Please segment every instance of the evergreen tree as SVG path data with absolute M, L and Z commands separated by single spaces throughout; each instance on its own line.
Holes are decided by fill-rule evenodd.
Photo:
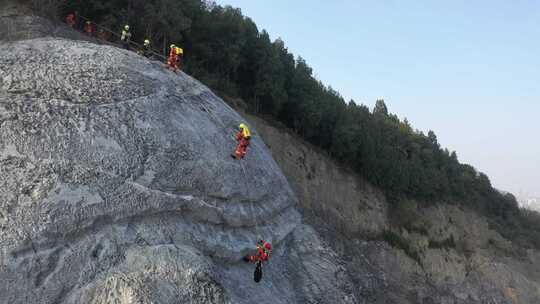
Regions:
M 376 102 L 373 112 L 376 115 L 380 115 L 387 116 L 388 114 L 388 110 L 386 105 L 384 101 L 384 99 L 378 99 Z

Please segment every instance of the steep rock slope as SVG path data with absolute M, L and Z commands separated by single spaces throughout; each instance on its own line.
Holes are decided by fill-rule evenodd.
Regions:
M 343 267 L 331 259 L 334 252 L 321 246 L 317 235 L 311 227 L 302 225 L 300 215 L 295 209 L 296 199 L 286 180 L 259 137 L 254 137 L 246 160 L 234 161 L 229 156 L 235 145 L 232 135 L 242 118 L 205 87 L 185 74 L 178 75 L 164 69 L 161 64 L 113 47 L 53 38 L 42 38 L 0 44 L 0 273 L 0 303 L 250 303 L 254 301 L 261 303 L 357 303 Z M 265 268 L 264 282 L 258 285 L 252 282 L 252 266 L 238 261 L 262 236 L 276 245 L 274 258 Z M 301 263 L 301 256 L 314 263 Z
M 417 210 L 417 217 L 425 231 L 394 231 L 417 255 L 416 261 L 399 248 L 393 248 L 385 242 L 381 241 L 383 232 L 392 229 L 388 215 L 388 204 L 381 192 L 354 173 L 338 165 L 314 147 L 276 125 L 240 111 L 259 132 L 286 176 L 299 199 L 300 210 L 309 224 L 313 225 L 324 240 L 322 244 L 336 252 L 338 261 L 343 264 L 354 284 L 353 295 L 363 303 L 540 303 L 540 256 L 537 251 L 529 250 L 512 251 L 512 244 L 490 228 L 485 219 L 470 211 L 443 204 L 429 208 Z

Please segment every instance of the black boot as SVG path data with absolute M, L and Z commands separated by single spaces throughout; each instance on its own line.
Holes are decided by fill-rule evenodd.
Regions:
M 261 281 L 263 274 L 262 267 L 262 263 L 260 260 L 257 264 L 256 268 L 254 272 L 254 280 L 257 284 L 258 283 Z

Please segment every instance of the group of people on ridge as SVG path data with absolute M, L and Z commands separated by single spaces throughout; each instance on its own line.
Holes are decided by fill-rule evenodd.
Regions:
M 110 36 L 109 32 L 102 28 L 99 28 L 99 31 L 97 30 L 98 26 L 94 23 L 90 21 L 87 21 L 82 24 L 79 23 L 80 19 L 78 12 L 74 12 L 66 15 L 66 23 L 71 27 L 75 29 L 79 29 L 89 36 L 96 37 L 100 40 L 104 42 L 109 40 L 109 36 Z
M 262 239 L 257 242 L 256 249 L 257 250 L 255 254 L 249 254 L 245 256 L 244 256 L 243 260 L 246 262 L 259 262 L 268 261 L 268 260 L 271 256 L 272 251 L 272 247 L 271 244 Z
M 264 240 L 259 240 L 256 245 L 256 253 L 244 256 L 243 260 L 247 262 L 253 262 L 257 263 L 255 275 L 256 282 L 259 282 L 262 275 L 262 262 L 268 261 L 271 255 L 272 249 L 272 245 Z M 237 132 L 235 138 L 238 143 L 235 150 L 230 156 L 234 159 L 243 159 L 246 155 L 248 146 L 250 145 L 251 134 L 247 124 L 241 123 Z M 171 69 L 176 72 L 180 70 L 184 52 L 183 49 L 171 43 L 168 59 L 167 57 L 167 68 Z M 121 32 L 120 39 L 122 47 L 129 50 L 132 37 L 129 25 L 125 25 Z M 150 39 L 146 38 L 141 49 L 137 52 L 141 55 L 149 58 L 153 52 Z M 78 25 L 78 12 L 67 14 L 66 23 L 73 28 L 81 28 Z M 93 37 L 96 30 L 94 23 L 90 21 L 86 21 L 82 29 L 84 33 Z M 98 37 L 104 41 L 108 40 L 105 30 L 101 29 Z
M 66 23 L 72 28 L 81 30 L 86 34 L 90 36 L 95 36 L 97 25 L 91 21 L 86 21 L 82 27 L 79 23 L 80 15 L 76 12 L 71 13 L 66 16 Z M 173 44 L 171 44 L 168 58 L 166 63 L 168 68 L 172 69 L 174 71 L 178 71 L 180 70 L 184 52 L 183 49 Z M 132 34 L 130 30 L 130 26 L 126 24 L 123 28 L 120 35 L 120 42 L 123 48 L 129 50 L 132 42 Z M 153 52 L 150 39 L 146 38 L 141 48 L 136 52 L 139 54 L 148 58 L 151 57 Z M 108 33 L 103 27 L 99 31 L 98 38 L 103 41 L 108 41 Z

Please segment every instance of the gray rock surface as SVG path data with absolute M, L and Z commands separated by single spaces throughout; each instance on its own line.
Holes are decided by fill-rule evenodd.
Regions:
M 330 260 L 324 267 L 324 278 L 310 274 L 290 274 L 304 268 L 300 260 L 292 258 L 311 250 L 296 244 L 295 238 L 318 239 L 313 231 L 300 225 L 301 218 L 295 208 L 296 200 L 286 180 L 259 137 L 253 138 L 247 158 L 239 162 L 229 158 L 236 144 L 232 136 L 242 118 L 205 87 L 185 74 L 178 75 L 166 70 L 157 62 L 151 62 L 130 52 L 111 47 L 54 38 L 39 38 L 0 45 L 0 255 L 0 303 L 177 303 L 246 303 L 261 296 L 260 290 L 268 294 L 268 303 L 292 303 L 303 297 L 303 291 L 317 287 L 319 291 L 330 291 L 335 284 L 332 275 L 341 271 Z M 251 287 L 253 266 L 239 262 L 261 236 L 276 245 L 276 255 L 268 266 L 263 284 Z M 329 250 L 325 249 L 310 253 L 317 260 Z
M 60 37 L 83 40 L 89 39 L 84 35 L 72 30 L 63 24 L 57 24 L 35 14 L 20 0 L 16 1 L 12 0 L 0 0 L 0 41 L 15 41 L 23 39 L 30 39 L 51 36 Z

